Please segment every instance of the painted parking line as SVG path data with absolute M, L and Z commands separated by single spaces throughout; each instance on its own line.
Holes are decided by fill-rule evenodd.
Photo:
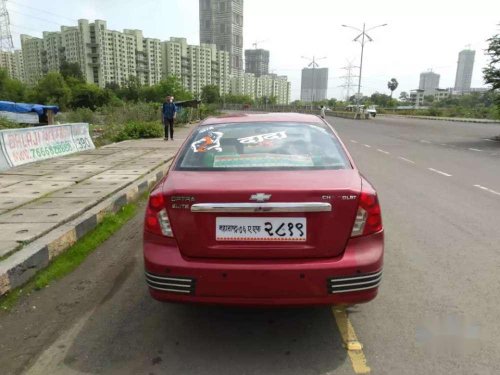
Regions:
M 359 342 L 353 326 L 344 307 L 332 307 L 332 312 L 338 328 L 345 348 L 351 361 L 353 369 L 356 374 L 370 374 L 371 370 L 367 363 L 367 361 L 363 351 L 363 345 Z
M 366 147 L 369 148 L 371 148 L 371 146 L 366 144 L 362 144 Z
M 406 162 L 413 164 L 415 164 L 415 162 L 409 159 L 405 158 L 401 156 L 398 156 L 398 158 Z
M 469 148 L 469 150 L 478 152 L 482 152 L 484 150 L 473 148 Z
M 488 188 L 480 185 L 474 185 L 474 187 L 476 187 L 484 191 L 486 191 L 493 194 L 498 195 L 500 196 L 500 192 L 498 192 L 494 190 Z
M 355 140 L 350 140 L 350 142 L 357 144 L 359 142 Z
M 420 140 L 421 144 L 422 143 L 430 144 L 433 143 L 427 140 Z
M 377 151 L 378 151 L 385 154 L 389 155 L 391 153 L 389 152 L 381 149 L 377 149 Z
M 452 175 L 442 171 L 432 168 L 429 168 L 427 169 L 431 171 L 447 177 L 451 177 Z

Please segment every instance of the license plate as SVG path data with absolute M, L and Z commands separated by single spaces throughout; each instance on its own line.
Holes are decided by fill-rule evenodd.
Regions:
M 246 218 L 244 217 L 216 217 L 216 241 L 306 241 L 307 235 L 306 218 L 282 217 L 284 218 L 271 217 Z

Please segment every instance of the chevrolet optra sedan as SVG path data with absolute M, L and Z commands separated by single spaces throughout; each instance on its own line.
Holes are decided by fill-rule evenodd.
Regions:
M 168 173 L 151 193 L 145 217 L 144 234 L 145 275 L 151 296 L 158 300 L 165 301 L 252 306 L 287 306 L 333 304 L 354 304 L 367 302 L 375 298 L 381 280 L 384 242 L 381 212 L 376 191 L 360 173 L 339 137 L 328 123 L 316 116 L 300 114 L 246 114 L 207 119 L 195 127 L 173 161 Z

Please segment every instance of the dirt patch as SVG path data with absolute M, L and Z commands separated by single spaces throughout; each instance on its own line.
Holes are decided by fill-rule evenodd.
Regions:
M 119 290 L 121 285 L 127 278 L 136 261 L 141 255 L 141 249 L 124 246 L 132 239 L 138 241 L 142 235 L 141 231 L 144 212 L 144 203 L 142 203 L 137 215 L 125 225 L 114 235 L 100 246 L 72 273 L 61 280 L 53 283 L 42 290 L 23 297 L 10 312 L 0 311 L 0 367 L 3 375 L 14 374 L 19 374 L 26 370 L 42 352 L 56 340 L 61 333 L 98 304 L 110 298 Z

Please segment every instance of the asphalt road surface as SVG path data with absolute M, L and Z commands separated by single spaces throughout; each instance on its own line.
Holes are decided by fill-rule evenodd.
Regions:
M 358 166 L 379 191 L 386 233 L 386 253 L 383 283 L 376 301 L 349 309 L 349 316 L 372 374 L 500 374 L 500 293 L 500 142 L 489 140 L 500 133 L 500 125 L 490 125 L 377 117 L 369 121 L 356 121 L 333 118 L 329 119 L 345 142 Z M 24 298 L 13 312 L 0 312 L 0 374 L 59 374 L 354 374 L 358 372 L 343 346 L 338 327 L 330 308 L 258 310 L 161 304 L 150 299 L 144 284 L 141 251 L 142 212 L 93 254 L 71 275 L 43 290 Z

